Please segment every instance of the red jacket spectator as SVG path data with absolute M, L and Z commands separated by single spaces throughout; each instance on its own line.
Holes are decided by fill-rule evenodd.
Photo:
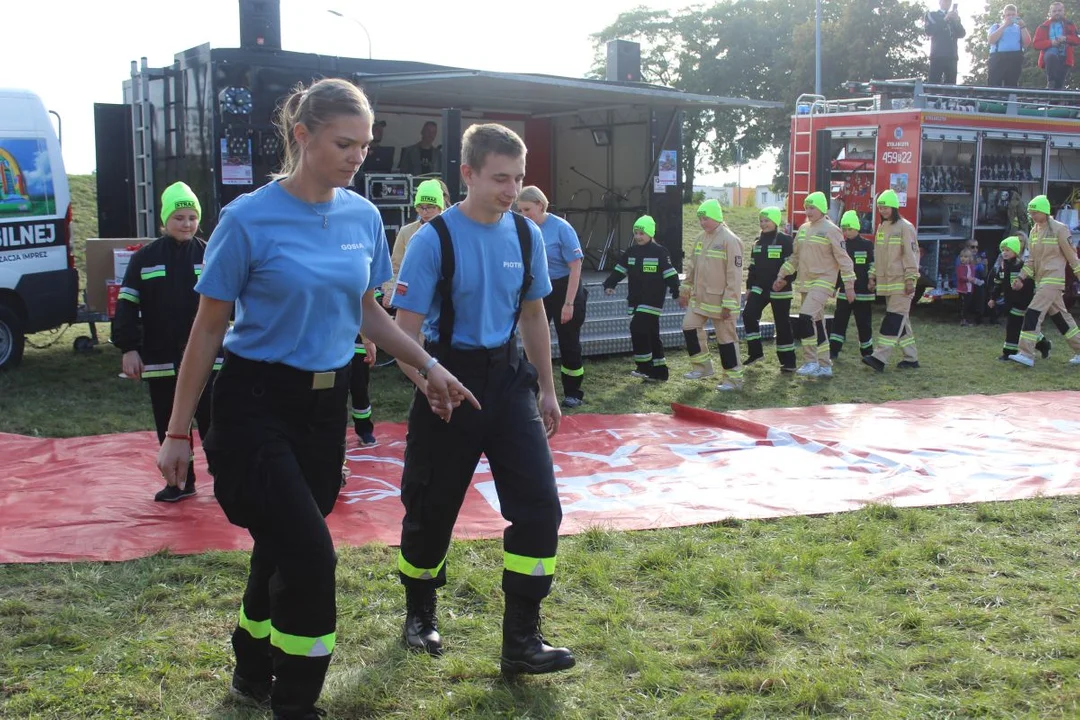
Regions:
M 1046 68 L 1044 57 L 1046 50 L 1052 47 L 1050 36 L 1050 27 L 1055 20 L 1049 18 L 1035 30 L 1032 46 L 1040 51 L 1038 62 L 1040 68 Z M 1080 38 L 1075 24 L 1068 20 L 1062 19 L 1063 31 L 1067 41 L 1065 63 L 1069 67 L 1073 67 L 1075 62 L 1073 46 L 1080 45 Z

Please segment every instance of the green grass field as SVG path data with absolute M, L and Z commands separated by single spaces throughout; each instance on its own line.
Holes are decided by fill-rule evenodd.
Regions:
M 495 542 L 459 542 L 452 547 L 450 583 L 442 594 L 441 621 L 449 652 L 439 661 L 407 654 L 398 643 L 404 601 L 396 576 L 394 550 L 381 545 L 341 549 L 338 570 L 338 647 L 322 700 L 333 718 L 473 718 L 1074 718 L 1080 716 L 1080 603 L 1076 537 L 1080 500 L 1065 498 L 929 509 L 872 506 L 854 513 L 629 533 L 595 529 L 561 542 L 558 579 L 545 611 L 545 634 L 576 651 L 579 667 L 561 675 L 507 682 L 498 676 L 501 547 Z M 191 557 L 156 556 L 132 562 L 0 566 L 0 718 L 257 718 L 265 715 L 233 706 L 225 694 L 233 663 L 229 642 L 248 566 L 244 553 L 212 553 Z M 918 308 L 914 320 L 923 370 L 874 375 L 845 350 L 832 381 L 806 381 L 778 374 L 774 355 L 748 369 L 746 391 L 733 397 L 679 379 L 662 386 L 628 382 L 629 358 L 586 360 L 587 413 L 667 412 L 672 401 L 721 410 L 907 399 L 976 393 L 1080 389 L 1080 373 L 1064 366 L 1065 347 L 1030 371 L 997 362 L 1001 328 L 960 328 L 948 309 Z M 74 328 L 47 350 L 28 348 L 22 368 L 0 376 L 0 431 L 59 437 L 150 429 L 152 424 L 145 387 L 118 379 L 119 353 L 106 345 L 95 354 L 75 356 L 69 341 L 86 329 Z M 411 392 L 396 368 L 375 370 L 371 387 L 377 422 L 403 420 Z M 729 210 L 728 222 L 745 241 L 753 240 L 756 211 Z M 93 234 L 93 218 L 76 206 L 79 233 Z M 684 356 L 672 356 L 673 378 L 688 369 Z M 74 492 L 102 492 L 90 479 Z

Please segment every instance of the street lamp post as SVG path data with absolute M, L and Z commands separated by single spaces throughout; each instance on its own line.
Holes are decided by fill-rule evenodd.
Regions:
M 369 50 L 369 59 L 372 59 L 372 46 L 370 34 L 366 27 L 361 22 L 355 18 L 333 9 L 328 9 L 327 12 L 337 17 L 351 21 L 360 27 L 363 31 L 368 42 Z
M 821 0 L 817 0 L 816 4 L 815 23 L 815 94 L 820 96 L 822 91 L 821 82 Z

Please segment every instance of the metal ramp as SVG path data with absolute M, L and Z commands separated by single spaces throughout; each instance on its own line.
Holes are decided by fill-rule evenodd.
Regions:
M 583 272 L 582 281 L 589 293 L 585 321 L 581 330 L 582 354 L 587 357 L 630 353 L 632 349 L 629 330 L 630 318 L 627 312 L 626 300 L 628 289 L 626 280 L 617 285 L 612 296 L 605 295 L 602 283 L 608 274 L 600 272 Z M 665 302 L 660 320 L 661 338 L 666 349 L 682 349 L 685 344 L 681 323 L 685 312 L 670 295 Z M 774 335 L 774 323 L 762 321 L 761 332 L 763 340 L 773 339 Z M 552 325 L 551 339 L 553 359 L 560 356 L 557 339 Z M 737 322 L 737 329 L 740 340 L 746 338 L 740 317 Z M 714 335 L 711 324 L 708 329 L 710 336 Z

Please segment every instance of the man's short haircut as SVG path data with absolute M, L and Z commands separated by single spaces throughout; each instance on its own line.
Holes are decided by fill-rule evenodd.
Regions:
M 473 125 L 467 129 L 463 135 L 461 153 L 463 165 L 467 165 L 477 171 L 482 169 L 488 155 L 493 154 L 503 155 L 516 159 L 526 155 L 526 147 L 522 139 L 512 130 L 500 124 L 490 123 Z

